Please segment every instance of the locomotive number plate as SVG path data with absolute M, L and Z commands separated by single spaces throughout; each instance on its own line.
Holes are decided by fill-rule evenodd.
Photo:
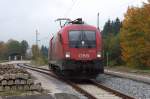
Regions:
M 79 54 L 78 57 L 83 59 L 84 58 L 89 58 L 91 56 L 88 54 Z

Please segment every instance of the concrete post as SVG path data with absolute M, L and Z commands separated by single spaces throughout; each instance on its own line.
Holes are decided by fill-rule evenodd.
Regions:
M 11 56 L 9 56 L 8 60 L 11 61 Z
M 15 62 L 17 60 L 17 56 L 15 56 L 14 58 Z
M 22 62 L 23 58 L 21 55 L 21 60 Z

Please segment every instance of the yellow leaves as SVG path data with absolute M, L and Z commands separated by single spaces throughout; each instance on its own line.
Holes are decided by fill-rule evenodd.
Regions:
M 2 42 L 0 42 L 0 54 L 2 54 L 6 52 L 7 48 L 7 46 Z
M 38 46 L 36 45 L 32 45 L 32 49 L 33 59 L 37 58 L 38 57 L 39 57 L 40 50 Z
M 123 22 L 123 26 L 121 30 L 121 34 L 120 37 L 121 41 L 122 55 L 123 60 L 128 64 L 131 64 L 137 66 L 150 66 L 150 4 L 146 4 L 142 6 L 144 7 L 139 8 L 137 7 L 128 8 L 128 10 L 126 14 L 125 13 L 125 18 Z

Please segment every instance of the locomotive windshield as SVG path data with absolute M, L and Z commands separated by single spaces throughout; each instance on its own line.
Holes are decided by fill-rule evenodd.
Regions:
M 82 31 L 76 30 L 72 31 L 70 31 L 69 34 L 69 46 L 72 48 L 95 48 L 96 46 L 96 35 L 95 31 L 81 30 Z

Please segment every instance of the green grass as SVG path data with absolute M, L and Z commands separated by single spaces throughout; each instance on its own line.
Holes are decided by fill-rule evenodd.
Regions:
M 140 73 L 144 73 L 147 74 L 145 73 L 150 74 L 150 70 L 138 70 L 136 71 Z
M 0 60 L 0 63 L 7 62 L 9 61 L 7 60 Z
M 22 91 L 21 90 L 19 91 L 20 90 L 16 91 L 11 90 L 13 91 L 8 91 L 0 92 L 0 96 L 26 96 L 31 95 L 44 94 L 48 94 L 50 92 L 47 90 L 43 90 L 42 92 L 32 91 Z
M 0 96 L 22 96 L 28 94 L 32 93 L 31 92 L 23 91 L 7 91 L 3 92 L 0 92 Z
M 150 68 L 146 67 L 148 68 L 134 68 L 136 67 L 132 68 L 134 67 L 124 66 L 110 66 L 108 67 L 104 67 L 111 70 L 119 71 L 120 73 L 121 71 L 126 72 L 138 74 L 141 74 L 150 75 Z
M 46 58 L 42 57 L 38 57 L 38 58 L 32 60 L 31 63 L 32 64 L 37 66 L 46 65 L 48 64 L 48 60 Z

